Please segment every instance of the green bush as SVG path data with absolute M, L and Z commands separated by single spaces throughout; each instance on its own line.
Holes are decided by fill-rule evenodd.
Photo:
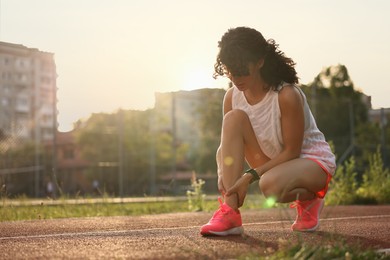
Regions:
M 352 204 L 356 202 L 357 198 L 356 192 L 358 188 L 358 184 L 356 179 L 357 173 L 355 170 L 355 160 L 353 156 L 343 164 L 338 167 L 334 176 L 331 181 L 330 185 L 330 189 L 327 196 L 327 203 L 335 205 L 344 204 L 344 205 L 348 204 Z
M 364 172 L 362 184 L 357 183 L 356 175 L 357 176 L 355 159 L 353 156 L 343 164 L 338 167 L 334 176 L 330 184 L 330 188 L 326 200 L 328 204 L 334 205 L 365 204 L 385 204 L 390 202 L 390 170 L 384 167 L 381 153 L 379 147 L 376 152 L 369 157 L 369 168 Z
M 369 167 L 366 171 L 363 176 L 363 181 L 361 187 L 357 191 L 357 195 L 369 201 L 374 201 L 379 204 L 390 203 L 390 172 L 388 168 L 384 168 L 381 154 L 379 147 L 376 153 L 372 155 L 369 159 Z
M 190 211 L 203 211 L 204 209 L 204 204 L 205 196 L 206 196 L 203 192 L 203 186 L 205 183 L 205 181 L 201 179 L 196 179 L 196 176 L 194 172 L 192 178 L 191 182 L 191 186 L 192 190 L 187 190 L 188 207 Z

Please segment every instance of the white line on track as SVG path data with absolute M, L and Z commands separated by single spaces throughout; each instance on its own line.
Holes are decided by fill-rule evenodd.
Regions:
M 151 228 L 128 230 L 108 230 L 102 231 L 80 232 L 76 232 L 52 234 L 32 235 L 11 236 L 7 237 L 0 237 L 0 241 L 9 240 L 32 239 L 50 238 L 63 237 L 91 236 L 115 235 L 122 234 L 137 232 L 154 231 L 179 230 L 191 229 L 195 228 L 199 228 L 199 226 L 187 226 L 183 227 L 159 228 Z M 321 222 L 328 221 L 352 220 L 357 219 L 365 219 L 386 218 L 390 218 L 390 215 L 374 215 L 372 216 L 362 216 L 344 217 L 332 218 L 320 219 Z M 291 223 L 291 221 L 273 221 L 259 222 L 249 223 L 243 224 L 243 226 L 264 225 L 268 225 L 286 223 Z
M 187 227 L 183 227 L 161 228 L 147 228 L 143 229 L 123 230 L 107 230 L 101 231 L 79 232 L 74 232 L 53 234 L 31 235 L 12 236 L 8 237 L 0 237 L 0 241 L 3 240 L 12 240 L 23 239 L 46 238 L 65 237 L 90 236 L 94 236 L 113 235 L 140 232 L 148 231 L 179 230 L 197 228 L 199 228 L 199 226 L 185 226 Z
M 390 218 L 390 215 L 373 215 L 371 216 L 360 216 L 346 217 L 330 218 L 320 219 L 321 222 L 328 221 L 336 221 L 347 220 L 362 219 L 381 218 Z M 291 223 L 293 222 L 289 220 L 286 220 L 282 221 L 277 221 L 261 222 L 255 223 L 257 222 L 243 224 L 244 226 L 257 225 L 266 225 L 270 224 L 287 223 Z

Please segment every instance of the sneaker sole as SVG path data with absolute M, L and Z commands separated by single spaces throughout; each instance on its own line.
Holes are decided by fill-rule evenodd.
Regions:
M 201 235 L 205 236 L 210 235 L 220 236 L 237 235 L 242 235 L 244 232 L 244 230 L 242 226 L 238 227 L 237 227 L 224 231 L 219 231 L 221 232 L 215 231 L 207 231 L 209 232 Z
M 293 231 L 302 232 L 313 232 L 317 229 L 319 225 L 319 220 L 317 224 L 317 225 L 311 228 L 307 229 L 292 229 Z

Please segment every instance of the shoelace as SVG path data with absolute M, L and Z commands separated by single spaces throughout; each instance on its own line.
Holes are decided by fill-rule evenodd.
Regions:
M 219 220 L 227 213 L 225 209 L 224 210 L 223 205 L 222 198 L 220 197 L 218 197 L 219 204 L 220 204 L 219 208 L 215 213 L 211 220 Z
M 228 212 L 224 209 L 223 204 L 223 202 L 221 197 L 218 197 L 219 205 L 220 203 L 219 207 L 219 211 L 224 213 L 225 214 Z
M 302 202 L 298 201 L 294 201 L 294 202 L 290 204 L 290 208 L 296 208 L 297 210 L 297 214 L 299 219 L 303 219 L 301 218 L 305 215 L 304 214 L 310 218 L 311 214 L 308 210 L 305 209 Z

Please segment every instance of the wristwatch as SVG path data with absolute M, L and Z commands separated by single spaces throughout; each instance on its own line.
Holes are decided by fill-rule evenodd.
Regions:
M 252 168 L 247 170 L 246 169 L 245 173 L 248 173 L 252 175 L 252 180 L 251 178 L 250 184 L 251 184 L 256 181 L 260 179 L 259 175 L 258 174 L 255 169 Z

